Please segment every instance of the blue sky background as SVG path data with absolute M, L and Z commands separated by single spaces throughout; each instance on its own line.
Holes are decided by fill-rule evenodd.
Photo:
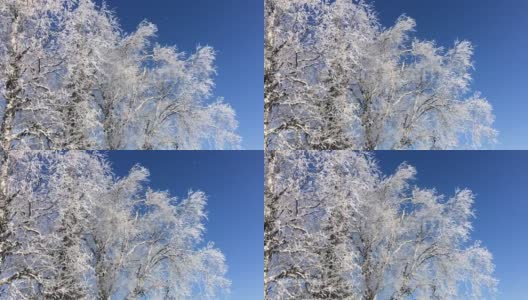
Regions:
M 405 161 L 417 168 L 417 179 L 414 183 L 419 187 L 428 188 L 436 188 L 438 192 L 447 196 L 452 196 L 457 188 L 468 188 L 476 194 L 475 206 L 476 218 L 473 223 L 474 227 L 473 238 L 477 240 L 481 240 L 494 256 L 494 262 L 496 266 L 496 276 L 499 280 L 499 294 L 497 298 L 506 300 L 515 299 L 525 299 L 528 292 L 528 257 L 525 252 L 528 247 L 528 176 L 526 172 L 528 168 L 528 151 L 400 151 L 378 151 L 375 156 L 378 160 L 382 171 L 386 174 L 393 174 L 399 164 Z
M 217 58 L 216 63 L 218 75 L 215 79 L 216 87 L 214 91 L 214 97 L 224 97 L 226 102 L 232 105 L 236 111 L 239 124 L 238 134 L 243 137 L 242 148 L 252 150 L 263 148 L 263 0 L 196 0 L 188 1 L 178 0 L 174 1 L 164 0 L 106 0 L 107 5 L 114 10 L 125 32 L 133 32 L 141 21 L 148 20 L 158 26 L 158 43 L 166 45 L 176 45 L 180 51 L 192 53 L 198 45 L 210 45 L 217 51 Z M 100 4 L 101 0 L 95 0 Z
M 499 142 L 494 148 L 501 149 L 528 149 L 528 120 L 526 116 L 528 111 L 528 55 L 526 55 L 528 47 L 528 0 L 502 0 L 498 1 L 482 0 L 439 0 L 435 1 L 413 0 L 375 0 L 374 5 L 384 26 L 391 26 L 400 15 L 404 13 L 417 21 L 417 37 L 436 41 L 439 45 L 450 47 L 456 39 L 471 41 L 476 48 L 474 57 L 475 65 L 473 90 L 481 91 L 483 96 L 487 98 L 493 106 L 496 117 L 496 128 L 500 131 Z
M 150 170 L 150 188 L 170 191 L 171 195 L 183 198 L 190 189 L 203 191 L 209 196 L 207 205 L 208 217 L 206 224 L 206 241 L 212 241 L 225 254 L 229 268 L 227 276 L 232 282 L 231 293 L 226 299 L 241 300 L 262 299 L 263 286 L 263 215 L 263 151 L 112 151 L 107 153 L 116 175 L 124 177 L 137 162 Z

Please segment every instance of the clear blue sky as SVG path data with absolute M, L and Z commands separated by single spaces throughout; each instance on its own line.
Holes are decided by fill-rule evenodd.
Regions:
M 184 197 L 190 189 L 203 191 L 209 196 L 207 208 L 208 214 L 206 241 L 213 241 L 225 254 L 229 268 L 227 276 L 232 282 L 231 293 L 226 299 L 239 300 L 262 299 L 263 289 L 263 184 L 263 151 L 112 151 L 107 153 L 116 174 L 124 177 L 137 162 L 150 170 L 150 186 L 155 189 L 168 190 L 173 196 Z
M 499 280 L 499 294 L 497 298 L 501 300 L 520 299 L 527 299 L 528 289 L 528 258 L 527 254 L 528 244 L 528 151 L 449 151 L 445 152 L 437 151 L 378 151 L 376 155 L 382 170 L 386 174 L 392 174 L 400 163 L 405 161 L 416 167 L 418 172 L 415 184 L 425 188 L 436 188 L 438 192 L 450 196 L 454 194 L 456 188 L 467 188 L 473 191 L 476 195 L 475 205 L 476 217 L 473 224 L 474 228 L 473 238 L 481 241 L 493 254 L 496 267 L 496 276 Z
M 263 0 L 197 0 L 187 1 L 179 0 L 175 1 L 163 0 L 106 0 L 107 5 L 114 10 L 125 32 L 132 32 L 142 20 L 148 20 L 158 26 L 158 42 L 167 45 L 175 45 L 182 51 L 189 53 L 193 52 L 197 45 L 210 45 L 217 51 L 217 58 L 216 63 L 218 75 L 215 79 L 216 86 L 214 97 L 224 97 L 226 102 L 230 103 L 236 111 L 239 123 L 238 133 L 243 137 L 242 145 L 244 149 L 254 150 L 263 149 Z M 98 4 L 102 0 L 96 0 Z
M 398 16 L 404 13 L 417 21 L 417 36 L 421 38 L 433 39 L 443 46 L 452 46 L 454 39 L 466 39 L 472 42 L 476 48 L 474 59 L 475 66 L 473 90 L 480 90 L 493 106 L 496 117 L 496 128 L 500 131 L 499 142 L 494 148 L 499 149 L 528 149 L 528 120 L 526 116 L 528 111 L 528 42 L 528 0 L 438 0 L 434 1 L 414 0 L 375 0 L 374 4 L 383 24 L 387 26 L 393 25 Z

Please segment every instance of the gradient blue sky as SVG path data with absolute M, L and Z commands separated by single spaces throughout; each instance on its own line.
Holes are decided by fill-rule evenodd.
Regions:
M 496 117 L 496 128 L 500 131 L 499 142 L 494 148 L 499 149 L 528 149 L 528 55 L 526 55 L 528 47 L 528 0 L 502 0 L 498 1 L 480 0 L 439 0 L 435 1 L 413 0 L 375 0 L 374 5 L 384 26 L 391 26 L 402 13 L 414 18 L 417 22 L 417 37 L 428 39 L 434 39 L 439 45 L 450 47 L 456 39 L 471 41 L 476 48 L 474 57 L 475 65 L 473 90 L 481 91 L 483 96 L 487 98 L 493 106 Z
M 488 248 L 494 256 L 494 262 L 496 266 L 496 276 L 499 280 L 499 294 L 497 298 L 502 300 L 519 299 L 525 299 L 528 292 L 528 256 L 526 255 L 528 247 L 528 173 L 528 151 L 450 151 L 446 152 L 436 151 L 378 151 L 375 156 L 379 162 L 382 171 L 386 174 L 393 174 L 399 164 L 405 161 L 417 168 L 417 179 L 414 183 L 418 186 L 426 188 L 436 188 L 438 192 L 447 196 L 452 196 L 457 188 L 468 188 L 476 194 L 475 206 L 476 218 L 473 223 L 474 227 L 473 238 L 482 241 L 484 246 Z
M 209 196 L 207 208 L 208 214 L 206 241 L 212 241 L 225 254 L 229 268 L 227 276 L 232 282 L 231 293 L 226 299 L 239 300 L 262 299 L 263 279 L 263 171 L 263 151 L 111 151 L 106 152 L 117 176 L 126 176 L 131 167 L 138 163 L 150 170 L 150 186 L 155 189 L 168 190 L 173 196 L 184 197 L 190 189 L 203 191 Z
M 193 52 L 198 45 L 210 45 L 217 51 L 217 58 L 216 63 L 218 74 L 215 79 L 216 87 L 214 91 L 214 97 L 224 97 L 226 102 L 230 103 L 236 111 L 239 124 L 238 134 L 243 137 L 242 148 L 251 150 L 263 148 L 263 0 L 196 0 L 188 1 L 148 0 L 106 0 L 107 5 L 115 12 L 123 29 L 127 32 L 135 30 L 141 21 L 148 20 L 158 26 L 158 42 L 165 45 L 175 45 L 182 51 L 189 53 Z

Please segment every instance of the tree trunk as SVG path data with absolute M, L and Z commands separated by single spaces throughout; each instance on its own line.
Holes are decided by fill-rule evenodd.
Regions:
M 267 149 L 270 143 L 270 134 L 271 116 L 273 107 L 277 101 L 277 98 L 275 90 L 278 86 L 274 76 L 277 70 L 277 63 L 274 57 L 278 53 L 278 49 L 275 49 L 273 32 L 274 28 L 275 8 L 271 0 L 265 0 L 265 20 L 266 24 L 264 42 L 264 131 L 265 149 Z
M 364 102 L 362 106 L 362 111 L 361 120 L 362 126 L 364 130 L 365 135 L 365 139 L 364 150 L 368 151 L 372 151 L 376 150 L 377 144 L 376 138 L 374 136 L 372 127 L 374 123 L 373 117 L 371 111 L 371 97 L 367 96 L 363 93 L 364 97 Z
M 5 86 L 5 110 L 0 129 L 0 156 L 0 214 L 0 269 L 2 268 L 6 255 L 15 246 L 7 241 L 11 234 L 8 227 L 9 209 L 8 181 L 9 159 L 9 153 L 11 145 L 13 123 L 18 104 L 17 99 L 22 89 L 19 82 L 21 74 L 19 63 L 25 53 L 19 53 L 19 49 L 17 36 L 19 31 L 20 20 L 17 9 L 13 7 L 12 11 L 13 15 L 12 19 L 9 49 L 10 61 L 7 70 L 7 80 Z
M 270 150 L 267 154 L 268 156 L 266 177 L 265 194 L 265 205 L 264 228 L 264 299 L 268 299 L 269 285 L 269 270 L 274 247 L 273 242 L 275 232 L 274 219 L 277 210 L 276 203 L 277 199 L 274 198 L 274 185 L 273 174 L 275 166 L 276 153 Z

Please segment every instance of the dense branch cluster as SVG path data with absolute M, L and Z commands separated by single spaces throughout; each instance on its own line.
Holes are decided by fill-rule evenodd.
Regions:
M 8 160 L 9 166 L 9 180 L 3 180 L 0 191 L 0 299 L 181 299 L 198 298 L 209 299 L 218 297 L 229 288 L 230 282 L 225 278 L 226 268 L 224 256 L 212 243 L 203 245 L 206 196 L 201 192 L 191 192 L 183 199 L 174 198 L 166 192 L 154 191 L 147 186 L 148 170 L 139 166 L 134 167 L 126 177 L 116 178 L 105 158 L 96 153 L 78 152 L 34 152 L 12 151 Z
M 482 299 L 494 292 L 496 284 L 493 274 L 492 255 L 478 242 L 471 241 L 474 195 L 468 190 L 459 190 L 451 197 L 447 198 L 433 190 L 416 187 L 411 184 L 416 172 L 412 166 L 403 163 L 393 175 L 387 176 L 380 172 L 374 159 L 370 154 L 345 151 L 323 152 L 305 152 L 301 151 L 279 152 L 269 151 L 266 157 L 264 269 L 266 299 L 476 299 Z
M 413 19 L 402 15 L 393 27 L 385 28 L 380 25 L 372 6 L 365 1 L 343 0 L 322 1 L 316 0 L 265 0 L 265 142 L 267 149 L 282 150 L 294 149 L 315 150 L 353 149 L 357 150 L 396 149 L 444 149 L 481 147 L 494 142 L 497 133 L 492 126 L 494 119 L 491 105 L 477 93 L 470 92 L 473 47 L 468 41 L 457 41 L 451 49 L 445 49 L 430 41 L 411 38 L 416 25 Z
M 155 24 L 142 22 L 134 33 L 123 34 L 114 15 L 104 6 L 98 8 L 92 0 L 6 0 L 0 2 L 0 145 L 3 150 L 18 149 L 165 149 L 238 148 L 240 138 L 235 132 L 238 125 L 232 108 L 220 100 L 212 102 L 208 100 L 212 96 L 215 53 L 211 47 L 199 47 L 191 56 L 180 52 L 174 47 L 161 46 L 153 41 L 157 30 Z

